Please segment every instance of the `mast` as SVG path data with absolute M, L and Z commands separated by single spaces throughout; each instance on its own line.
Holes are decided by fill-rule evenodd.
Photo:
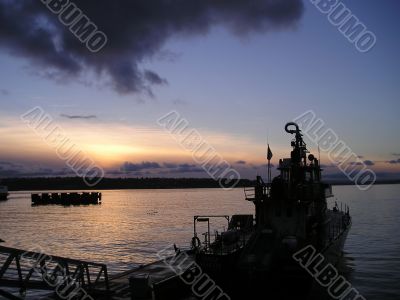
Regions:
M 302 137 L 301 131 L 296 123 L 292 122 L 286 123 L 285 129 L 286 133 L 295 134 L 295 140 L 290 143 L 293 148 L 291 155 L 291 162 L 292 176 L 293 182 L 302 182 L 304 179 L 304 173 L 302 169 L 307 165 L 307 155 L 308 151 Z M 291 125 L 295 127 L 295 129 L 290 129 Z

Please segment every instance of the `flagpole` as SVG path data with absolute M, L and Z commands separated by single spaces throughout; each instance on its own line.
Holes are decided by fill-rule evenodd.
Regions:
M 268 152 L 267 154 L 268 165 L 267 170 L 268 168 L 267 173 L 267 181 L 268 185 L 270 184 L 271 180 L 271 176 L 270 163 L 270 159 L 268 155 Z M 268 150 L 270 149 L 269 146 L 269 129 L 267 129 L 267 140 Z
M 267 153 L 268 167 L 268 176 L 267 181 L 269 185 L 271 182 L 271 166 L 270 161 L 272 157 L 272 153 L 270 149 L 269 142 L 268 145 Z

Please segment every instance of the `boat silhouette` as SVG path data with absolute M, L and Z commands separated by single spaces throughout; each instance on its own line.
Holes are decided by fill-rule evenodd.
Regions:
M 255 218 L 251 215 L 217 216 L 194 216 L 194 233 L 191 243 L 196 263 L 232 297 L 239 299 L 246 299 L 251 296 L 255 297 L 260 294 L 270 295 L 274 299 L 288 299 L 293 297 L 306 299 L 313 283 L 313 277 L 293 258 L 294 254 L 308 246 L 323 257 L 326 263 L 337 264 L 341 257 L 344 244 L 351 225 L 351 218 L 348 206 L 336 203 L 333 209 L 328 209 L 327 198 L 333 197 L 331 185 L 323 182 L 320 161 L 308 151 L 297 123 L 286 123 L 285 131 L 295 136 L 291 143 L 292 150 L 289 158 L 280 159 L 278 169 L 281 173 L 266 184 L 259 175 L 254 187 L 245 189 L 245 199 L 255 205 Z M 227 222 L 227 231 L 210 233 L 210 223 L 216 218 L 224 218 Z M 208 232 L 202 233 L 197 231 L 199 221 L 207 223 Z
M 4 201 L 8 199 L 8 195 L 9 195 L 7 186 L 4 186 L 0 185 L 0 201 Z

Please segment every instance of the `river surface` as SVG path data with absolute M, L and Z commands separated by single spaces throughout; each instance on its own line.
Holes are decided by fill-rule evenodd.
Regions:
M 109 273 L 113 274 L 136 267 L 140 264 L 148 263 L 157 259 L 157 252 L 175 243 L 182 248 L 188 247 L 193 233 L 193 215 L 211 215 L 254 214 L 253 204 L 244 200 L 244 194 L 242 189 L 227 191 L 216 189 L 177 189 L 175 190 L 103 190 L 102 205 L 68 207 L 56 206 L 31 207 L 30 192 L 11 192 L 8 202 L 0 202 L 0 238 L 7 241 L 1 245 L 24 249 L 41 248 L 48 254 L 108 264 Z M 400 185 L 377 185 L 366 191 L 361 191 L 353 186 L 334 186 L 335 198 L 330 198 L 330 207 L 336 199 L 350 206 L 353 219 L 353 224 L 344 249 L 343 269 L 346 277 L 359 292 L 367 299 L 387 300 L 400 299 Z M 212 223 L 212 230 L 226 228 L 226 221 L 222 220 Z M 198 229 L 205 231 L 206 227 Z

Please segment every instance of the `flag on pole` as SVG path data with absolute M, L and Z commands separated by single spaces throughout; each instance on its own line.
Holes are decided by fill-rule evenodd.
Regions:
M 270 161 L 273 155 L 269 145 L 268 143 L 267 158 L 267 160 Z

